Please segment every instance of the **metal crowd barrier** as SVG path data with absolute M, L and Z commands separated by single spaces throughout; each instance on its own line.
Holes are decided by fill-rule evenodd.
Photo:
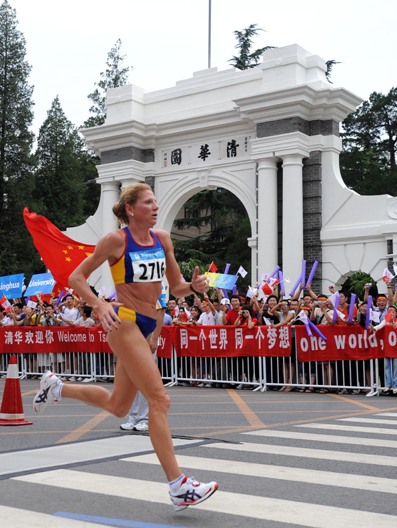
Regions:
M 156 359 L 164 384 L 168 386 L 181 385 L 227 388 L 248 389 L 256 391 L 277 390 L 282 388 L 286 390 L 315 391 L 342 391 L 365 392 L 368 397 L 378 395 L 380 386 L 378 360 L 319 362 L 298 362 L 295 352 L 289 357 L 224 357 L 220 358 L 196 357 L 177 357 L 174 348 L 170 359 L 158 357 Z M 50 369 L 64 380 L 84 382 L 112 382 L 114 378 L 114 356 L 110 353 L 71 353 L 17 354 L 20 378 L 39 378 L 46 370 Z M 0 354 L 0 376 L 5 378 L 10 354 Z

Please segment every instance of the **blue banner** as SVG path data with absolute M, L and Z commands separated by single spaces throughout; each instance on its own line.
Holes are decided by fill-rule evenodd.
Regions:
M 24 276 L 23 274 L 18 274 L 16 275 L 12 275 L 0 277 L 0 296 L 3 295 L 8 299 L 22 298 L 22 292 Z
M 24 296 L 31 296 L 48 294 L 52 293 L 54 287 L 56 282 L 53 277 L 51 273 L 43 273 L 39 274 L 33 275 L 27 288 L 25 292 L 24 291 Z

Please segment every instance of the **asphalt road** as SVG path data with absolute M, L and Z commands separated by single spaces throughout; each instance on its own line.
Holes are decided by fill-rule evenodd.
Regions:
M 209 526 L 226 527 L 259 527 L 302 526 L 328 528 L 361 526 L 371 524 L 381 527 L 397 527 L 397 398 L 387 397 L 367 398 L 363 395 L 348 395 L 269 391 L 264 393 L 245 390 L 183 387 L 168 388 L 172 401 L 170 422 L 178 458 L 184 470 L 202 480 L 218 480 L 220 491 L 203 504 L 176 514 L 169 503 L 167 486 L 147 435 L 120 431 L 122 421 L 100 410 L 69 400 L 48 406 L 42 416 L 33 416 L 31 402 L 39 382 L 23 379 L 21 387 L 25 419 L 33 421 L 33 425 L 0 427 L 0 520 L 2 528 L 63 527 L 123 526 L 136 528 L 193 527 Z M 112 384 L 101 384 L 112 390 Z

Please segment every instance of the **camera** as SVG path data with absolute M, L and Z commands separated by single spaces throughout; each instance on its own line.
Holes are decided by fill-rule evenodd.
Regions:
M 180 313 L 185 312 L 185 308 L 184 307 L 180 307 L 179 310 Z

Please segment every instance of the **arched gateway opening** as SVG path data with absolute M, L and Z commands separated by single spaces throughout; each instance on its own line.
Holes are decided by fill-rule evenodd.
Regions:
M 183 275 L 189 278 L 194 264 L 200 265 L 203 270 L 207 270 L 210 263 L 214 262 L 220 273 L 227 268 L 229 273 L 236 274 L 239 268 L 250 269 L 251 263 L 251 251 L 247 241 L 252 232 L 247 212 L 239 198 L 226 189 L 219 187 L 215 190 L 205 190 L 197 193 L 185 203 L 174 221 L 171 231 L 171 237 L 174 243 L 176 260 L 180 263 Z M 246 291 L 248 284 L 243 278 L 239 277 L 238 286 Z

